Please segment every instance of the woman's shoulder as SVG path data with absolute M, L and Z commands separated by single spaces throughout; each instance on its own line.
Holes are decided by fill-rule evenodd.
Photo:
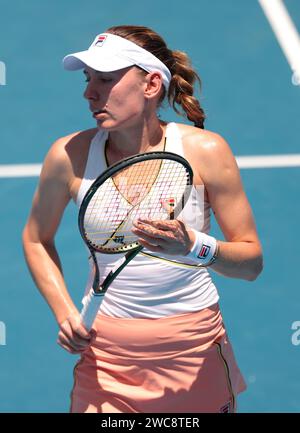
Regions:
M 62 148 L 66 150 L 72 150 L 80 145 L 84 145 L 85 144 L 89 145 L 91 143 L 90 142 L 97 132 L 97 128 L 91 128 L 91 129 L 76 131 L 64 136 L 59 137 L 59 138 L 53 143 L 52 148 L 56 148 L 58 149 Z
M 191 125 L 176 123 L 181 135 L 183 142 L 189 145 L 194 145 L 194 146 L 207 148 L 209 144 L 217 144 L 225 141 L 223 137 L 218 133 L 214 131 L 199 128 Z
M 236 162 L 234 156 L 230 147 L 226 140 L 219 133 L 212 131 L 198 128 L 193 126 L 182 124 L 177 124 L 181 134 L 184 150 L 187 158 L 196 164 L 201 161 L 201 166 L 207 168 L 210 172 L 221 171 L 226 168 L 235 166 Z
M 97 132 L 97 128 L 77 131 L 64 136 L 59 137 L 51 146 L 47 155 L 47 159 L 51 159 L 54 161 L 59 161 L 67 163 L 76 163 L 77 160 L 82 160 L 87 152 L 88 153 L 90 142 Z
M 81 170 L 81 166 L 87 158 L 90 142 L 97 132 L 97 128 L 89 129 L 87 130 L 77 131 L 58 138 L 50 147 L 43 164 L 43 173 L 58 175 L 56 173 L 65 173 L 66 176 L 70 176 Z
M 185 149 L 188 153 L 192 153 L 194 156 L 198 156 L 202 158 L 211 158 L 220 157 L 225 154 L 231 154 L 231 150 L 229 145 L 223 136 L 216 132 L 209 130 L 196 127 L 190 125 L 177 123 L 177 126 L 180 132 L 182 138 L 182 142 Z

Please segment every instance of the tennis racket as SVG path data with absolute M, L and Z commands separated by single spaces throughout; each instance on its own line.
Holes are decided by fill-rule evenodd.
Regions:
M 78 222 L 80 233 L 89 250 L 94 263 L 94 280 L 81 313 L 81 320 L 87 330 L 91 329 L 105 293 L 110 285 L 122 270 L 143 248 L 131 230 L 133 226 L 133 221 L 140 217 L 155 220 L 166 220 L 176 218 L 182 210 L 189 196 L 193 179 L 193 172 L 188 162 L 180 156 L 169 152 L 152 152 L 137 155 L 124 159 L 113 165 L 106 170 L 96 179 L 87 192 L 83 200 L 79 211 Z M 101 283 L 96 253 L 113 254 L 124 253 Z

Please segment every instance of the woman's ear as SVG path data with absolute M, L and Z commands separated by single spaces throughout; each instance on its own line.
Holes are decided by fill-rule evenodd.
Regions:
M 163 87 L 162 78 L 160 73 L 153 71 L 155 72 L 151 72 L 146 75 L 146 85 L 144 93 L 146 98 L 151 99 L 160 96 L 163 89 L 161 88 Z

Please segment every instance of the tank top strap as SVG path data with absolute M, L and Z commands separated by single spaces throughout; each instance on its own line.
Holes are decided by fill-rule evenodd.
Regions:
M 184 157 L 184 154 L 182 142 L 182 136 L 179 128 L 175 122 L 172 122 L 167 125 L 166 134 L 166 145 L 165 150 L 179 155 L 183 157 Z
M 79 207 L 87 191 L 91 185 L 100 174 L 107 168 L 105 154 L 105 144 L 108 136 L 108 132 L 100 129 L 96 134 L 91 141 L 88 156 L 84 174 L 79 190 L 77 197 L 76 203 Z
M 91 141 L 87 161 L 83 178 L 79 190 L 76 201 L 76 204 L 80 207 L 82 201 L 88 189 L 95 180 L 107 167 L 105 153 L 105 144 L 108 137 L 108 132 L 100 129 L 95 135 Z M 167 123 L 166 132 L 166 143 L 165 150 L 179 155 L 184 157 L 184 154 L 182 142 L 182 136 L 178 126 L 175 122 Z

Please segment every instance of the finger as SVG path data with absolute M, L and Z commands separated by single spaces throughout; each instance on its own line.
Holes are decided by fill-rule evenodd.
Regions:
M 154 246 L 158 246 L 158 245 L 164 248 L 165 248 L 167 240 L 167 238 L 163 239 L 162 237 L 158 237 L 154 236 L 151 234 L 147 234 L 144 232 L 137 229 L 132 229 L 132 231 L 137 237 L 138 235 L 138 241 L 139 243 L 146 242 L 151 245 Z
M 171 221 L 169 220 L 150 220 L 138 219 L 137 222 L 138 226 L 141 225 L 146 226 L 144 227 L 150 226 L 162 231 L 172 231 L 175 229 L 177 229 L 178 223 L 177 225 L 176 220 Z
M 91 341 L 92 336 L 90 331 L 89 333 L 83 324 L 74 328 L 73 329 L 73 336 L 75 339 L 87 341 L 87 342 Z
M 89 332 L 91 337 L 91 341 L 94 341 L 97 337 L 97 332 L 96 330 L 92 328 Z
M 139 223 L 141 222 L 136 222 L 135 227 L 132 228 L 133 233 L 137 235 L 140 235 L 144 237 L 144 234 L 152 238 L 157 239 L 162 238 L 166 238 L 167 233 L 165 230 L 161 230 L 157 227 L 154 227 L 154 223 L 151 227 L 149 224 Z
M 132 231 L 134 234 L 154 245 L 160 245 L 164 248 L 167 248 L 168 244 L 172 243 L 177 240 L 178 235 L 176 230 L 163 231 L 156 229 L 155 228 L 155 231 L 151 230 L 150 233 L 138 228 L 133 228 Z
M 92 336 L 84 329 L 83 337 L 80 333 L 80 328 L 78 329 L 76 328 L 78 325 L 76 321 L 75 326 L 75 330 L 71 327 L 75 325 L 73 324 L 71 319 L 67 319 L 60 327 L 59 336 L 65 342 L 75 344 L 79 347 L 84 347 L 88 344 L 90 344 Z M 88 336 L 88 338 L 86 338 L 86 333 Z
M 87 330 L 84 326 L 80 321 L 80 318 L 76 317 L 77 318 L 71 317 L 69 319 L 70 326 L 71 324 L 71 331 L 73 336 L 74 334 L 74 337 L 78 336 L 78 337 L 88 340 L 88 341 L 91 340 L 92 335 L 91 332 L 87 331 Z
M 58 340 L 57 341 L 58 345 L 62 347 L 65 350 L 71 354 L 79 354 L 83 353 L 85 349 L 77 350 L 74 349 L 66 344 L 63 343 Z
M 71 353 L 74 353 L 78 351 L 82 351 L 86 349 L 82 347 L 75 347 L 73 343 L 67 339 L 62 335 L 58 335 L 57 343 L 62 347 L 67 350 Z
M 164 252 L 164 248 L 163 248 L 159 245 L 154 245 L 145 241 L 142 239 L 140 239 L 139 242 L 141 245 L 153 252 Z
M 62 333 L 63 332 L 59 332 L 58 337 L 58 341 L 63 344 L 74 350 L 85 350 L 90 344 L 91 343 L 84 339 L 79 340 L 74 338 L 70 338 Z

